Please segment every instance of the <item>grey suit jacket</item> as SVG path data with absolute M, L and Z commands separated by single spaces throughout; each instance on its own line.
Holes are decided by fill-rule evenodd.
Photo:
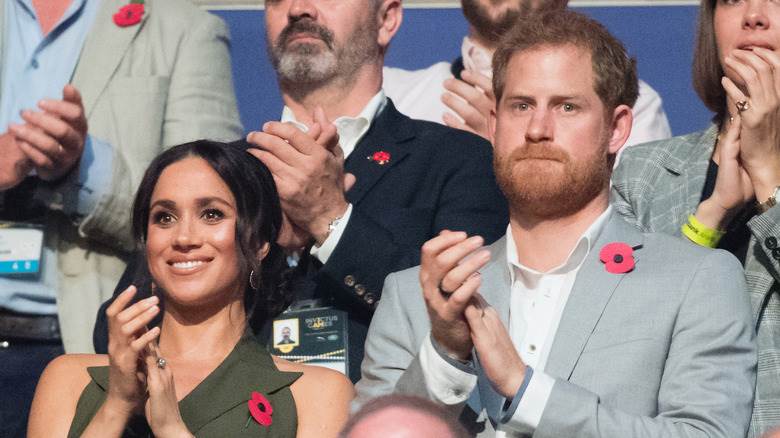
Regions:
M 695 212 L 700 200 L 717 133 L 716 127 L 712 126 L 708 130 L 657 142 L 636 146 L 626 149 L 613 176 L 612 201 L 616 210 L 629 222 L 648 232 L 661 232 L 682 238 L 680 230 L 688 215 Z M 777 241 L 780 237 L 780 207 L 777 206 L 751 219 L 748 224 L 751 234 L 744 270 L 750 299 L 754 327 L 757 331 L 758 357 L 758 373 L 756 395 L 749 436 L 758 437 L 773 427 L 780 426 L 780 295 L 777 282 L 780 278 L 780 252 Z
M 736 259 L 726 252 L 707 250 L 663 234 L 642 234 L 613 214 L 579 271 L 557 331 L 544 372 L 557 379 L 534 437 L 741 437 L 746 433 L 752 404 L 756 359 L 754 339 L 743 275 Z M 358 384 L 358 403 L 384 393 L 399 392 L 428 396 L 418 354 L 430 327 L 418 280 L 419 267 L 387 276 L 385 292 L 370 327 L 363 366 L 363 378 Z M 481 293 L 508 324 L 510 280 L 506 256 L 506 239 L 491 245 L 492 260 L 483 270 Z M 626 274 L 609 274 L 599 259 L 599 249 L 613 241 L 641 247 L 635 251 L 636 269 Z M 472 394 L 471 406 L 483 406 L 493 422 L 503 400 L 493 391 L 484 376 L 480 375 L 477 395 Z
M 61 215 L 52 214 L 46 219 L 47 245 L 56 249 L 58 256 L 59 284 L 57 300 L 63 341 L 67 352 L 91 352 L 94 317 L 101 303 L 110 297 L 125 265 L 123 259 L 133 246 L 130 231 L 131 206 L 139 182 L 149 162 L 166 147 L 201 138 L 233 140 L 242 136 L 232 83 L 227 29 L 220 19 L 197 8 L 186 0 L 146 0 L 144 17 L 139 24 L 122 28 L 113 23 L 112 17 L 128 0 L 102 0 L 74 73 L 72 83 L 81 91 L 87 116 L 90 135 L 110 143 L 114 148 L 111 184 L 93 212 L 75 224 Z M 0 23 L 3 19 L 5 2 L 0 2 Z M 0 40 L 0 56 L 3 45 Z

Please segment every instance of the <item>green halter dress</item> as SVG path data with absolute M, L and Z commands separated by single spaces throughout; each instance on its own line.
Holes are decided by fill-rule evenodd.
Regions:
M 197 437 L 254 437 L 295 438 L 297 428 L 297 419 L 295 403 L 289 386 L 300 377 L 301 373 L 282 372 L 277 369 L 270 354 L 257 341 L 252 335 L 245 335 L 221 364 L 184 398 L 178 403 L 182 418 L 189 431 Z M 68 437 L 79 437 L 103 403 L 107 395 L 109 366 L 87 368 L 92 380 L 84 390 L 78 402 L 76 411 Z M 268 426 L 261 425 L 250 413 L 249 402 L 254 391 L 263 395 L 272 407 L 272 423 Z M 154 436 L 144 416 L 136 416 L 129 421 L 124 433 L 123 438 L 146 437 Z

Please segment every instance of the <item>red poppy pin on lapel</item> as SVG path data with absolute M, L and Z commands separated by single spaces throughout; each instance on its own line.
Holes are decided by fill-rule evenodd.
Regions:
M 248 406 L 251 416 L 261 425 L 267 427 L 272 424 L 272 417 L 273 409 L 269 401 L 260 393 L 256 391 L 252 391 L 252 397 L 248 402 Z
M 633 251 L 640 248 L 641 246 L 632 247 L 625 243 L 621 242 L 613 242 L 603 246 L 599 254 L 600 261 L 604 263 L 607 272 L 615 274 L 622 274 L 630 272 L 635 268 L 635 261 L 633 255 Z
M 389 153 L 385 151 L 377 151 L 372 155 L 368 157 L 367 158 L 367 159 L 375 162 L 380 165 L 383 165 L 389 162 L 391 157 L 390 153 Z
M 127 27 L 138 24 L 141 20 L 145 11 L 144 0 L 131 0 L 129 4 L 121 7 L 118 12 L 113 15 L 113 20 L 116 25 L 120 27 Z

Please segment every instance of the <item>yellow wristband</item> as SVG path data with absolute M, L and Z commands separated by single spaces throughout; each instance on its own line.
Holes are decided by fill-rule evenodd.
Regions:
M 717 247 L 718 244 L 725 232 L 710 228 L 703 224 L 693 215 L 689 215 L 688 222 L 682 225 L 681 230 L 682 234 L 690 240 L 698 245 L 713 248 Z

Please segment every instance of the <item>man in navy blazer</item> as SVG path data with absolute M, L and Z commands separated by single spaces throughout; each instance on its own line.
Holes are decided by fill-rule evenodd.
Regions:
M 252 151 L 273 172 L 287 220 L 279 244 L 301 257 L 303 276 L 293 283 L 297 299 L 315 299 L 349 313 L 348 344 L 350 376 L 357 381 L 367 328 L 380 296 L 386 274 L 417 265 L 421 244 L 446 229 L 457 229 L 484 236 L 489 243 L 503 235 L 508 219 L 507 205 L 493 177 L 491 144 L 475 135 L 433 123 L 413 120 L 399 113 L 381 89 L 384 54 L 402 19 L 401 0 L 347 0 L 327 6 L 310 0 L 276 0 L 266 3 L 266 26 L 269 55 L 277 73 L 285 105 L 280 122 L 269 122 L 247 139 L 258 147 Z

